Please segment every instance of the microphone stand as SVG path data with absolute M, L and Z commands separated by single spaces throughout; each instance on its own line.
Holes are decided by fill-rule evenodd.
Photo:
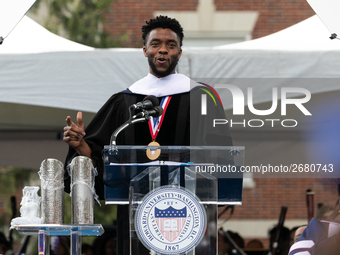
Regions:
M 110 148 L 109 153 L 110 155 L 114 155 L 117 154 L 118 151 L 116 145 L 116 139 L 119 133 L 130 125 L 133 124 L 141 122 L 145 122 L 150 120 L 151 116 L 149 116 L 148 112 L 143 110 L 142 114 L 143 114 L 141 118 L 136 118 L 140 116 L 137 115 L 139 114 L 135 115 L 116 129 L 112 134 L 110 140 Z

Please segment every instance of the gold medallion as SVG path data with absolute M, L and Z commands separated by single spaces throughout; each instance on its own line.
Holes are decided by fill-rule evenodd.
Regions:
M 151 160 L 155 160 L 159 157 L 161 153 L 161 149 L 147 149 L 146 153 L 147 157 Z M 147 145 L 149 146 L 160 146 L 160 144 L 155 141 L 152 141 L 152 142 Z

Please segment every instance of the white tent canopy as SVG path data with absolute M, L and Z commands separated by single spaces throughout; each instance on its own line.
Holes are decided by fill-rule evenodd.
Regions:
M 340 42 L 337 40 L 329 40 L 329 33 L 317 16 L 312 17 L 293 26 L 268 36 L 250 41 L 222 46 L 197 53 L 192 52 L 190 59 L 192 77 L 200 77 L 259 78 L 340 78 L 339 67 Z M 204 58 L 204 66 L 202 63 Z
M 0 102 L 4 102 L 63 108 L 68 109 L 96 112 L 105 101 L 113 94 L 124 89 L 137 80 L 145 76 L 148 71 L 148 65 L 141 49 L 112 49 L 98 50 L 72 42 L 51 33 L 27 17 L 25 17 L 8 37 L 0 47 Z M 202 78 L 209 78 L 203 81 L 213 85 L 217 79 L 230 78 L 340 78 L 340 42 L 336 40 L 330 40 L 328 31 L 317 17 L 315 16 L 280 32 L 253 41 L 205 49 L 184 48 L 182 57 L 179 63 L 178 71 L 198 80 Z M 264 93 L 272 90 L 272 83 L 254 92 L 254 103 L 266 102 L 271 100 L 271 93 Z M 331 82 L 328 86 L 310 85 L 309 90 L 313 93 L 328 92 L 339 88 Z M 228 109 L 232 107 L 231 103 L 224 106 Z
M 0 0 L 0 39 L 2 36 L 2 39 L 6 38 L 8 35 L 23 17 L 35 2 L 37 0 Z
M 127 50 L 123 49 L 99 50 L 67 40 L 50 32 L 29 18 L 25 16 L 0 47 L 0 102 L 27 104 L 96 112 L 107 98 L 115 92 L 125 89 L 127 85 L 142 77 L 147 71 L 147 64 L 144 57 L 138 49 Z
M 321 84 L 316 78 L 340 78 L 340 40 L 329 40 L 330 33 L 316 15 L 312 17 L 293 26 L 268 36 L 250 41 L 234 44 L 226 45 L 203 51 L 199 51 L 189 50 L 191 77 L 209 77 L 211 81 L 210 84 L 214 84 L 223 78 L 229 82 L 242 78 L 260 78 L 266 80 L 253 91 L 253 99 L 254 103 L 259 103 L 271 101 L 271 93 L 272 87 L 301 87 L 301 77 L 304 84 L 308 81 L 304 78 L 310 78 L 308 85 L 304 87 L 312 93 L 318 93 L 331 91 L 340 89 L 340 86 L 336 83 L 334 79 L 323 79 Z M 250 82 L 237 85 L 245 92 Z M 232 108 L 232 102 L 229 100 L 223 105 L 228 109 Z M 283 78 L 292 78 L 291 84 L 287 84 Z M 278 78 L 282 80 L 276 80 L 274 83 L 268 79 L 273 79 Z M 222 98 L 225 92 L 220 91 Z M 255 83 L 253 86 L 259 85 Z
M 321 1 L 317 0 L 306 0 L 315 12 L 332 34 L 335 33 L 339 35 L 340 33 L 340 28 L 339 24 L 340 22 L 340 18 L 338 14 L 338 11 L 340 7 L 340 2 L 337 0 L 325 0 Z
M 81 51 L 90 51 L 95 49 L 90 47 L 77 43 L 71 41 L 50 32 L 46 29 L 38 24 L 27 16 L 24 16 L 22 19 L 4 41 L 0 48 L 0 54 L 28 54 L 48 52 Z

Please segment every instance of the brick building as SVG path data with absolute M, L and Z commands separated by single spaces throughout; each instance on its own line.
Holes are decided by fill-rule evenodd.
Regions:
M 115 0 L 112 4 L 110 11 L 105 17 L 105 30 L 115 38 L 125 35 L 122 47 L 141 47 L 142 43 L 140 27 L 145 21 L 158 14 L 168 14 L 179 19 L 184 27 L 186 39 L 188 36 L 188 32 L 192 32 L 192 24 L 183 20 L 182 15 L 190 18 L 193 13 L 201 13 L 198 20 L 204 20 L 205 24 L 211 22 L 220 24 L 213 24 L 220 33 L 223 39 L 226 33 L 233 42 L 258 38 L 279 31 L 314 15 L 314 12 L 305 0 L 284 0 L 250 1 L 243 0 L 239 1 L 225 0 L 194 0 L 182 1 L 176 0 L 172 1 L 156 0 L 158 1 L 147 0 L 143 1 L 127 0 Z M 211 19 L 219 15 L 221 19 L 215 20 Z M 204 32 L 207 32 L 203 25 Z M 214 15 L 209 15 L 209 13 L 214 13 Z M 186 45 L 184 40 L 184 46 Z

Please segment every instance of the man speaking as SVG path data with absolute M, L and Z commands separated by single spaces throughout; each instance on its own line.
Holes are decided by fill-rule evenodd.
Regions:
M 169 146 L 174 145 L 218 145 L 231 146 L 232 142 L 227 125 L 219 125 L 215 128 L 211 127 L 213 118 L 225 119 L 222 103 L 215 104 L 220 99 L 213 89 L 208 86 L 197 84 L 191 89 L 193 82 L 186 76 L 175 72 L 176 66 L 182 54 L 183 29 L 177 20 L 164 16 L 159 16 L 150 20 L 142 28 L 143 52 L 149 63 L 149 74 L 123 91 L 113 95 L 101 108 L 89 124 L 86 129 L 82 121 L 82 115 L 80 111 L 77 115 L 77 124 L 72 121 L 69 115 L 66 120 L 67 125 L 64 129 L 64 135 L 63 140 L 70 146 L 65 165 L 66 166 L 71 162 L 72 158 L 79 155 L 91 158 L 98 172 L 95 188 L 100 198 L 104 199 L 104 186 L 103 177 L 104 167 L 101 155 L 104 146 L 109 144 L 112 133 L 122 124 L 129 119 L 129 107 L 138 102 L 142 102 L 146 95 L 157 96 L 163 109 L 162 120 L 155 123 L 156 127 L 143 123 L 129 126 L 121 132 L 117 138 L 117 145 L 148 145 L 148 144 Z M 118 254 L 129 254 L 129 243 L 128 206 L 118 206 L 117 227 L 118 239 L 125 241 L 118 241 Z M 201 97 L 208 90 L 210 95 L 209 100 L 213 102 L 206 116 L 201 116 Z M 70 177 L 65 179 L 65 190 L 69 192 Z

